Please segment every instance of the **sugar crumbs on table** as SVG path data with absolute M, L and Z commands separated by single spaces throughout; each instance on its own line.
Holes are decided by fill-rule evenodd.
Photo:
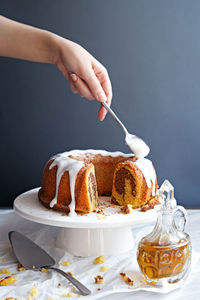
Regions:
M 46 268 L 42 268 L 40 271 L 44 273 L 47 273 L 48 270 Z
M 68 261 L 67 261 L 60 262 L 60 265 L 65 266 L 69 266 L 70 264 L 70 262 Z
M 68 293 L 66 294 L 62 294 L 61 297 L 76 297 L 78 296 L 72 293 Z
M 16 282 L 18 278 L 15 276 L 8 276 L 4 278 L 5 279 L 0 280 L 0 286 L 8 286 L 15 282 L 15 280 Z
M 124 273 L 120 273 L 121 276 L 125 282 L 126 282 L 131 286 L 133 286 L 133 282 L 134 284 L 133 280 L 132 280 Z
M 33 297 L 37 295 L 38 295 L 38 290 L 37 286 L 33 286 L 29 292 L 29 294 Z
M 102 284 L 104 281 L 103 277 L 101 275 L 97 275 L 94 279 L 96 284 Z
M 19 272 L 27 270 L 24 268 L 26 267 L 24 267 L 19 263 L 18 262 L 17 269 Z
M 101 266 L 100 269 L 101 272 L 104 272 L 108 270 L 109 269 L 105 266 Z
M 76 293 L 77 291 L 78 290 L 74 287 L 72 287 L 71 291 L 72 289 L 72 292 Z
M 93 262 L 93 264 L 100 264 L 105 262 L 105 257 L 104 256 L 100 256 L 96 258 Z
M 0 273 L 3 274 L 10 274 L 12 272 L 8 269 L 4 268 L 2 269 L 1 269 Z

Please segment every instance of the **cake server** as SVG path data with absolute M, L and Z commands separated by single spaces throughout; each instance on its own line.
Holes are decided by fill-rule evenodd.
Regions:
M 135 135 L 129 133 L 124 125 L 116 115 L 112 109 L 108 106 L 106 102 L 101 102 L 102 104 L 109 112 L 119 124 L 122 128 L 125 134 L 125 141 L 126 143 L 134 154 L 138 157 L 144 157 L 148 155 L 150 150 L 150 149 L 144 141 L 140 138 Z
M 88 295 L 92 292 L 80 282 L 76 279 L 63 271 L 52 266 L 55 264 L 55 260 L 45 251 L 32 241 L 25 236 L 20 233 L 15 231 L 11 231 L 8 235 L 14 253 L 16 257 L 20 264 L 27 269 L 36 271 L 40 271 L 43 268 L 50 269 L 56 271 L 62 275 L 66 278 L 79 290 L 82 295 Z

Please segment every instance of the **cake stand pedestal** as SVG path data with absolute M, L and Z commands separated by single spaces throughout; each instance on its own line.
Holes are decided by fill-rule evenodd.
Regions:
M 46 225 L 56 226 L 61 228 L 56 241 L 56 246 L 63 249 L 76 256 L 96 256 L 122 253 L 132 249 L 134 245 L 133 237 L 131 228 L 135 225 L 148 223 L 156 220 L 156 214 L 155 210 L 150 210 L 146 212 L 141 212 L 137 210 L 132 210 L 132 213 L 125 215 L 119 212 L 119 207 L 115 208 L 111 207 L 106 209 L 105 215 L 100 215 L 97 213 L 91 213 L 87 215 L 80 215 L 71 217 L 62 215 L 62 213 L 44 207 L 39 201 L 37 195 L 39 187 L 24 193 L 17 197 L 14 202 L 14 209 L 19 215 L 29 220 Z

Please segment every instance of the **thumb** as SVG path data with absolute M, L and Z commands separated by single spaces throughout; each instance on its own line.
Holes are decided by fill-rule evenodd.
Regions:
M 100 83 L 93 70 L 92 68 L 91 71 L 87 74 L 86 78 L 83 78 L 86 82 L 91 92 L 95 98 L 96 99 L 101 102 L 103 102 L 107 100 L 106 94 L 105 93 Z

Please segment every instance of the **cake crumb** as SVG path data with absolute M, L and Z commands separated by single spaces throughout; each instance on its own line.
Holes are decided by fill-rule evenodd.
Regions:
M 124 273 L 120 273 L 121 276 L 125 282 L 126 282 L 131 286 L 133 286 L 133 280 L 132 280 Z
M 38 288 L 35 286 L 33 286 L 29 292 L 29 294 L 33 297 L 37 295 L 38 295 Z
M 10 274 L 12 272 L 8 269 L 4 268 L 2 269 L 1 269 L 0 273 L 3 274 Z
M 24 267 L 19 263 L 18 262 L 17 269 L 19 272 L 22 271 L 26 270 L 25 267 Z
M 63 266 L 69 266 L 70 264 L 70 262 L 68 261 L 64 261 L 59 263 Z
M 54 298 L 47 298 L 47 300 L 54 300 Z
M 122 207 L 121 208 L 121 212 L 124 214 L 131 214 L 132 210 L 132 205 L 130 204 L 128 204 Z
M 94 260 L 93 264 L 100 264 L 104 262 L 105 260 L 104 256 L 100 256 L 98 257 Z
M 147 212 L 145 211 L 152 209 L 157 205 L 161 203 L 160 202 L 158 196 L 156 195 L 155 197 L 150 200 L 144 205 L 141 207 L 141 211 L 143 212 Z
M 67 272 L 67 274 L 73 277 L 74 277 L 72 272 L 68 271 L 70 272 Z
M 156 285 L 158 283 L 153 281 L 152 282 L 148 282 L 146 279 L 145 282 L 147 285 Z
M 105 266 L 101 266 L 100 271 L 103 272 L 108 270 L 109 269 Z
M 58 282 L 57 288 L 60 288 L 61 286 L 60 282 L 59 284 Z
M 98 288 L 97 287 L 97 291 L 100 291 L 102 289 Z
M 94 279 L 96 284 L 102 284 L 104 281 L 103 277 L 101 275 L 97 275 Z
M 42 268 L 40 271 L 44 273 L 47 273 L 47 269 L 46 268 Z
M 77 296 L 72 293 L 68 293 L 66 294 L 62 294 L 61 297 L 75 297 Z
M 98 218 L 100 219 L 98 220 L 102 220 L 106 218 L 105 217 L 104 215 L 100 215 Z
M 72 287 L 71 291 L 72 289 L 72 292 L 75 292 L 76 294 L 77 290 L 75 287 Z
M 61 215 L 62 216 L 68 216 L 68 213 L 63 212 Z
M 0 286 L 8 286 L 15 282 L 16 280 L 17 282 L 17 277 L 15 276 L 8 276 L 4 278 L 5 279 L 0 280 Z
M 8 297 L 10 298 L 5 298 L 5 300 L 18 300 L 20 298 L 16 299 L 18 298 Z

